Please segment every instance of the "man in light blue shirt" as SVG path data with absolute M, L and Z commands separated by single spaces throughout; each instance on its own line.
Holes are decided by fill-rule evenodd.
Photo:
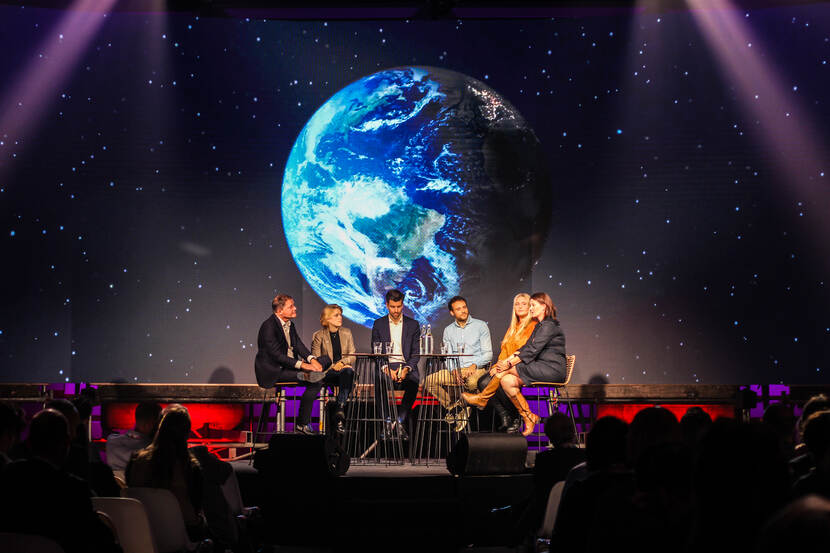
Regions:
M 455 320 L 444 329 L 443 342 L 448 352 L 462 354 L 457 362 L 453 359 L 448 360 L 448 365 L 455 365 L 428 375 L 425 381 L 425 388 L 429 393 L 437 398 L 439 402 L 448 412 L 446 419 L 458 431 L 463 430 L 468 420 L 469 408 L 464 406 L 460 399 L 461 385 L 469 391 L 478 392 L 477 381 L 488 371 L 492 356 L 492 346 L 490 333 L 486 322 L 470 317 L 466 300 L 460 296 L 455 296 L 448 303 L 448 309 Z

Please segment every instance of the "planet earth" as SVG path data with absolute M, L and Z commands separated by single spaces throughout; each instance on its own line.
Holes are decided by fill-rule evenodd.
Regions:
M 446 315 L 447 300 L 458 294 L 481 297 L 514 289 L 537 259 L 549 225 L 552 193 L 548 163 L 537 136 L 513 105 L 483 82 L 451 70 L 428 67 L 403 67 L 379 71 L 346 86 L 325 102 L 311 117 L 295 141 L 285 168 L 281 200 L 284 230 L 291 253 L 308 284 L 325 302 L 339 304 L 348 318 L 367 327 L 385 313 L 384 294 L 396 287 L 405 293 L 404 305 L 422 324 Z

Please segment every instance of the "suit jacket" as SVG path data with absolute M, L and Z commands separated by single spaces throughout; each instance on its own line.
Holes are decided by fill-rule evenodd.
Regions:
M 333 360 L 333 347 L 331 341 L 331 336 L 327 327 L 317 331 L 313 334 L 311 352 L 315 357 L 326 356 Z M 341 359 L 345 365 L 354 367 L 356 360 L 355 355 L 347 355 L 356 352 L 352 333 L 349 328 L 341 327 L 339 331 L 341 350 Z
M 551 372 L 560 373 L 564 376 L 565 370 L 565 337 L 558 321 L 548 317 L 536 325 L 529 339 L 518 351 L 518 357 L 533 372 L 547 373 Z
M 418 378 L 418 365 L 420 358 L 420 326 L 417 321 L 404 315 L 403 317 L 402 342 L 402 353 L 405 360 L 404 365 L 409 366 L 411 370 L 410 374 Z M 374 321 L 372 332 L 372 343 L 379 342 L 390 342 L 391 338 L 388 315 Z
M 279 320 L 273 314 L 262 323 L 258 335 L 258 350 L 255 361 L 255 372 L 258 384 L 262 387 L 270 388 L 279 380 L 283 371 L 288 370 L 296 372 L 295 365 L 297 360 L 306 361 L 311 354 L 300 338 L 293 321 L 290 322 L 290 335 L 295 357 L 288 357 L 288 344 Z

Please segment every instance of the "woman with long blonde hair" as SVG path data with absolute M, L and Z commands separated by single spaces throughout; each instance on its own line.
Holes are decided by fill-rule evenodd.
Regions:
M 510 323 L 502 341 L 498 361 L 504 360 L 522 347 L 529 337 L 538 322 L 530 316 L 529 308 L 530 294 L 522 292 L 514 297 L 510 318 Z M 498 389 L 491 404 L 496 414 L 498 425 L 498 430 L 510 433 L 516 433 L 520 431 L 522 422 L 521 418 L 511 404 L 504 392 Z M 489 373 L 482 376 L 477 383 L 479 391 L 484 391 L 496 373 L 492 368 Z
M 483 408 L 500 387 L 521 415 L 525 427 L 522 434 L 528 436 L 541 418 L 530 410 L 526 400 L 521 393 L 522 386 L 540 382 L 560 382 L 564 380 L 566 369 L 565 337 L 557 318 L 557 311 L 549 295 L 543 292 L 536 292 L 530 298 L 529 307 L 530 315 L 537 322 L 526 342 L 516 351 L 496 363 L 491 369 L 493 378 L 480 394 L 461 394 L 468 404 Z

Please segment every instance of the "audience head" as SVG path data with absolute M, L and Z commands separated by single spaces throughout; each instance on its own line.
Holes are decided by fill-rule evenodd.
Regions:
M 566 415 L 560 412 L 555 412 L 544 420 L 544 431 L 550 442 L 555 447 L 560 447 L 571 444 L 575 444 L 576 440 L 576 436 L 571 419 Z
M 137 404 L 134 412 L 135 422 L 135 430 L 143 435 L 152 437 L 154 435 L 160 419 L 162 408 L 160 404 L 154 401 L 145 401 Z
M 297 312 L 294 299 L 290 295 L 284 294 L 278 294 L 272 301 L 272 309 L 275 314 L 284 320 L 289 320 L 295 318 Z
M 544 307 L 544 318 L 551 317 L 555 319 L 557 318 L 557 310 L 552 300 L 548 294 L 543 292 L 537 292 L 532 294 L 530 298 L 531 306 L 534 302 L 537 304 Z
M 53 399 L 46 403 L 46 408 L 56 410 L 65 416 L 69 424 L 69 431 L 71 440 L 74 441 L 78 434 L 79 427 L 81 424 L 81 418 L 78 411 L 72 402 L 66 399 Z
M 32 418 L 29 429 L 28 442 L 33 455 L 44 458 L 59 466 L 63 464 L 66 458 L 71 439 L 70 432 L 70 423 L 64 415 L 58 410 L 48 408 L 39 412 Z
M 764 412 L 762 422 L 769 427 L 772 432 L 778 437 L 781 449 L 789 458 L 794 450 L 795 440 L 795 419 L 792 406 L 784 403 L 779 402 L 770 404 Z
M 824 410 L 812 414 L 807 420 L 804 426 L 804 433 L 803 438 L 808 450 L 812 456 L 816 466 L 816 469 L 824 473 L 830 473 L 830 410 Z
M 757 553 L 778 553 L 782 551 L 810 551 L 816 549 L 822 543 L 826 544 L 830 543 L 830 501 L 815 495 L 809 495 L 791 503 L 770 519 L 759 536 Z
M 342 307 L 336 304 L 327 304 L 322 310 L 320 318 L 320 323 L 322 328 L 329 328 L 330 326 L 334 326 L 338 328 L 342 325 L 342 314 L 343 312 Z
M 681 431 L 683 436 L 684 443 L 691 448 L 695 448 L 700 440 L 712 424 L 712 419 L 710 415 L 700 407 L 694 406 L 688 408 L 686 412 L 680 420 Z
M 175 466 L 193 462 L 193 457 L 189 454 L 187 440 L 191 430 L 191 421 L 187 409 L 180 404 L 170 404 L 162 411 L 161 418 L 154 439 L 150 445 L 138 454 L 149 458 L 155 486 L 166 487 L 171 482 Z
M 680 443 L 681 439 L 680 425 L 673 413 L 660 407 L 649 407 L 638 412 L 633 419 L 628 430 L 628 444 L 627 448 L 628 458 L 631 466 L 635 467 L 641 456 L 650 448 L 667 444 L 675 444 Z
M 25 427 L 25 419 L 24 412 L 18 406 L 4 402 L 0 402 L 0 453 L 6 453 L 19 441 L 20 435 Z
M 71 402 L 78 412 L 81 422 L 88 421 L 92 413 L 92 403 L 89 397 L 85 395 L 79 395 L 72 398 Z
M 756 533 L 764 520 L 784 505 L 789 495 L 789 475 L 786 462 L 780 452 L 776 436 L 762 424 L 744 424 L 732 419 L 721 418 L 716 420 L 700 442 L 694 466 L 693 476 L 695 499 L 695 538 L 702 548 L 710 540 L 721 545 L 725 532 L 730 542 L 723 544 L 725 551 L 743 544 L 744 536 Z
M 804 426 L 811 415 L 819 411 L 830 410 L 830 397 L 824 394 L 818 394 L 811 397 L 804 406 L 802 413 L 797 424 L 797 428 L 800 435 L 803 435 L 804 430 Z
M 160 448 L 167 448 L 179 450 L 187 448 L 187 440 L 190 434 L 191 428 L 191 421 L 187 409 L 183 406 L 179 404 L 171 404 L 162 410 L 161 415 L 157 431 L 153 441 L 153 445 Z
M 629 426 L 623 421 L 613 416 L 606 416 L 598 419 L 592 426 L 586 438 L 586 457 L 587 465 L 590 470 L 605 470 L 617 465 L 624 465 L 626 458 L 626 438 Z

